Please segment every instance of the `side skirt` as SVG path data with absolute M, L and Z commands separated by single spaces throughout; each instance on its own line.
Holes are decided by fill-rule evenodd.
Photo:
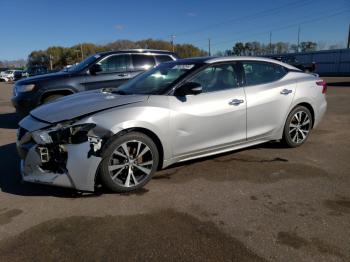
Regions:
M 263 138 L 265 139 L 260 139 L 249 141 L 247 143 L 247 141 L 240 143 L 228 146 L 217 148 L 212 150 L 208 150 L 189 155 L 185 155 L 169 159 L 170 160 L 164 160 L 163 167 L 164 168 L 168 166 L 178 162 L 182 162 L 195 159 L 209 156 L 227 152 L 236 150 L 253 146 L 255 145 L 264 143 L 273 140 L 270 138 Z

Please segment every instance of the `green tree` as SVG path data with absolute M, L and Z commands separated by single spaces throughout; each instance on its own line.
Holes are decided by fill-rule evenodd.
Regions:
M 31 52 L 28 58 L 28 65 L 31 66 L 40 65 L 44 65 L 48 67 L 49 67 L 49 59 L 48 55 L 46 51 L 38 50 L 40 51 L 35 51 Z
M 85 43 L 79 44 L 69 47 L 51 46 L 45 50 L 33 51 L 28 57 L 28 66 L 37 65 L 44 65 L 50 68 L 50 62 L 52 63 L 53 69 L 62 69 L 63 67 L 77 63 L 81 61 L 83 56 L 85 58 L 99 52 L 105 51 L 138 48 L 145 48 L 167 50 L 172 50 L 172 45 L 168 42 L 163 40 L 145 39 L 134 42 L 129 40 L 120 40 L 104 45 L 97 45 L 90 43 Z M 204 56 L 208 53 L 190 44 L 177 44 L 175 47 L 175 52 L 182 58 L 197 56 Z

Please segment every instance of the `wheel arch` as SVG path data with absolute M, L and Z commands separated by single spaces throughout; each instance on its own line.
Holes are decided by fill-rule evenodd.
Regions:
M 75 93 L 75 91 L 71 89 L 67 88 L 63 88 L 61 89 L 49 90 L 43 93 L 40 98 L 40 104 L 48 97 L 54 95 L 63 95 L 65 96 L 70 95 Z
M 134 132 L 138 132 L 150 137 L 155 144 L 157 148 L 159 155 L 159 161 L 157 169 L 158 170 L 162 168 L 164 159 L 164 148 L 162 143 L 160 139 L 154 132 L 149 129 L 142 127 L 131 127 L 119 131 L 109 138 L 107 142 L 106 142 L 104 146 L 108 145 L 108 141 L 112 141 L 114 139 L 127 133 Z
M 315 113 L 314 109 L 310 103 L 306 102 L 301 102 L 297 104 L 289 111 L 292 112 L 296 107 L 301 106 L 303 106 L 307 108 L 310 112 L 312 117 L 312 128 L 313 128 L 315 121 Z

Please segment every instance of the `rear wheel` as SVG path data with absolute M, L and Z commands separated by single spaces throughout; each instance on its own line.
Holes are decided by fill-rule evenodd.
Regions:
M 124 135 L 117 137 L 109 144 L 107 146 L 103 153 L 103 158 L 100 171 L 101 179 L 104 185 L 114 192 L 129 192 L 141 188 L 150 180 L 157 169 L 158 166 L 159 156 L 157 148 L 154 142 L 147 136 L 142 133 L 135 132 L 131 132 Z
M 312 116 L 310 112 L 306 107 L 302 106 L 298 106 L 292 110 L 288 116 L 285 124 L 283 136 L 283 141 L 286 146 L 291 147 L 297 147 L 303 144 L 307 139 L 309 135 L 312 128 Z

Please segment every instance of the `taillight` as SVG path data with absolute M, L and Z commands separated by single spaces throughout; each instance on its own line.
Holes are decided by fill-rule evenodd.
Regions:
M 322 86 L 322 92 L 324 95 L 327 91 L 327 83 L 323 80 L 319 80 L 321 81 L 316 81 L 316 83 L 318 86 Z

